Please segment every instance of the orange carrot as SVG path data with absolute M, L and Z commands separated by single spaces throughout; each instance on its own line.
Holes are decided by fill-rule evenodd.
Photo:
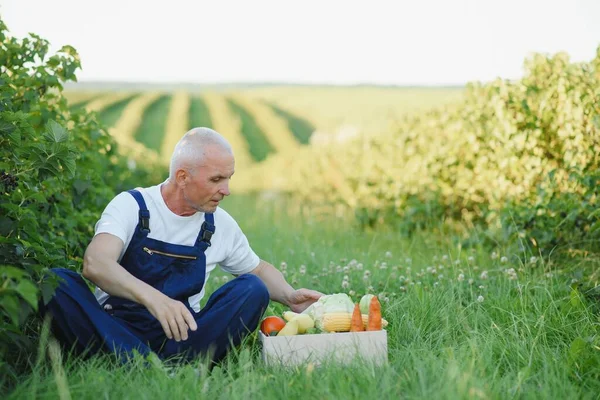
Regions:
M 382 329 L 382 325 L 381 306 L 377 296 L 373 296 L 370 302 L 367 326 L 367 331 L 376 331 Z
M 365 330 L 359 305 L 357 302 L 355 305 L 355 307 L 352 315 L 351 322 L 350 332 L 356 332 L 363 331 Z

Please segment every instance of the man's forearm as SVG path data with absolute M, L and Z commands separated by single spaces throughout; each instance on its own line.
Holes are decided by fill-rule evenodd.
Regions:
M 93 254 L 86 254 L 84 258 L 84 263 L 83 276 L 91 281 L 108 294 L 137 302 L 145 305 L 147 300 L 156 289 L 130 274 L 126 269 L 116 262 L 102 257 L 97 257 Z
M 262 260 L 261 260 L 258 266 L 252 273 L 258 276 L 266 285 L 271 299 L 285 305 L 290 305 L 288 300 L 291 293 L 294 292 L 294 288 L 286 281 L 282 273 L 272 265 Z

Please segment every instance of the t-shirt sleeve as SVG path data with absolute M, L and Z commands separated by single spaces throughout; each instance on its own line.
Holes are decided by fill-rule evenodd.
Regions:
M 95 227 L 95 235 L 102 233 L 108 233 L 118 237 L 122 240 L 126 247 L 132 237 L 138 222 L 138 205 L 134 198 L 128 192 L 123 192 L 118 195 L 107 205 Z
M 223 261 L 219 263 L 219 264 L 224 271 L 237 275 L 247 273 L 251 271 L 258 266 L 260 260 L 258 256 L 253 250 L 249 244 L 247 238 L 235 220 L 225 212 L 224 214 L 227 221 L 226 225 L 230 231 L 226 233 L 229 237 L 228 244 L 228 250 Z

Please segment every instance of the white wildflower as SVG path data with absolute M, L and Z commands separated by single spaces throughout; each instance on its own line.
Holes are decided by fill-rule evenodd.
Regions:
M 489 271 L 485 270 L 480 274 L 480 279 L 484 280 L 488 279 L 488 272 Z
M 459 274 L 457 280 L 460 282 L 464 281 L 465 277 L 464 274 L 460 273 L 462 274 Z
M 479 295 L 477 299 L 477 302 L 482 303 L 484 301 L 484 297 L 481 295 Z
M 502 256 L 500 260 L 501 263 L 506 263 L 508 262 L 508 258 L 506 256 Z
M 127 166 L 130 171 L 132 171 L 136 169 L 137 165 L 135 160 L 130 158 L 127 162 Z
M 391 258 L 392 257 L 392 253 L 389 251 L 388 250 L 385 254 L 386 259 L 387 258 Z

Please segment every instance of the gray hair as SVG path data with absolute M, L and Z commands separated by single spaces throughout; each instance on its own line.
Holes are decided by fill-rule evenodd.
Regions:
M 169 179 L 174 179 L 176 171 L 181 168 L 188 168 L 193 169 L 201 164 L 205 155 L 207 148 L 212 147 L 218 147 L 233 154 L 231 146 L 223 136 L 217 132 L 209 128 L 203 127 L 197 127 L 186 132 L 176 145 L 173 152 L 170 163 Z

